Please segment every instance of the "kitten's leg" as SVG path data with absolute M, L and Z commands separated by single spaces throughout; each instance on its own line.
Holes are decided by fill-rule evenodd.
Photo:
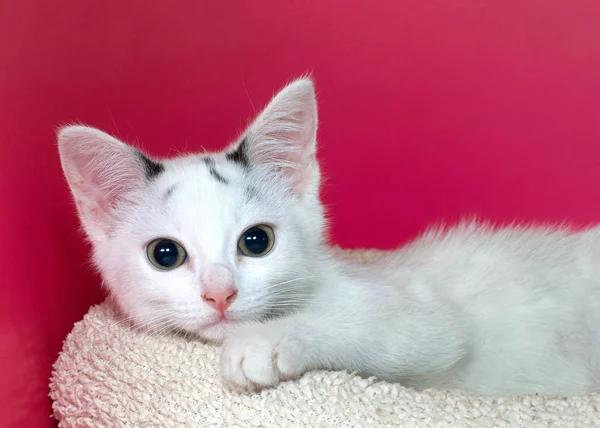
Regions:
M 295 378 L 307 371 L 318 369 L 343 370 L 356 370 L 365 375 L 373 375 L 385 380 L 396 381 L 412 376 L 443 371 L 458 362 L 466 352 L 464 329 L 456 316 L 443 307 L 427 307 L 410 303 L 410 307 L 399 308 L 392 313 L 381 310 L 369 312 L 369 308 L 362 307 L 362 313 L 351 310 L 337 310 L 329 312 L 306 312 L 261 324 L 242 326 L 233 331 L 225 342 L 221 361 L 223 378 L 233 385 L 252 390 L 275 385 L 280 381 Z

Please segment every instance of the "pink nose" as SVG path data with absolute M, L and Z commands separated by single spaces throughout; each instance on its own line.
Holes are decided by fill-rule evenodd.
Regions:
M 203 293 L 202 297 L 206 303 L 214 308 L 218 311 L 222 313 L 228 308 L 235 299 L 238 291 L 231 288 L 223 288 L 225 289 L 208 290 Z
M 222 265 L 216 264 L 207 267 L 200 277 L 203 289 L 202 297 L 206 303 L 218 311 L 222 313 L 233 303 L 237 294 L 234 277 L 232 271 Z

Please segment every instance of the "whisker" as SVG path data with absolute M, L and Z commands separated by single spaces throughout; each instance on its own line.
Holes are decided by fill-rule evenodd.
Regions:
M 177 321 L 171 319 L 166 322 L 158 325 L 150 326 L 146 331 L 145 329 L 144 334 L 151 336 L 161 336 L 168 331 L 172 330 L 177 324 Z
M 267 290 L 286 284 L 303 280 L 315 278 L 315 276 L 304 276 L 306 277 L 301 277 L 288 280 L 273 284 L 271 284 L 263 289 Z
M 159 314 L 161 315 L 156 315 L 149 319 L 139 321 L 133 318 L 126 321 L 124 321 L 118 324 L 118 325 L 122 325 L 126 323 L 130 323 L 131 321 L 131 326 L 137 328 L 148 324 L 152 324 L 164 318 L 168 317 L 168 314 Z
M 160 308 L 155 310 L 154 310 L 152 314 L 153 315 L 170 312 L 172 310 L 169 308 Z M 135 319 L 135 315 L 130 315 L 122 317 L 121 318 L 119 322 L 125 322 L 130 320 Z

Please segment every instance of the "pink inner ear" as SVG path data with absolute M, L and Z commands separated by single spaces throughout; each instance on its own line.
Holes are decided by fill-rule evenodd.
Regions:
M 126 198 L 128 193 L 141 185 L 145 178 L 145 171 L 139 156 L 134 149 L 99 131 L 90 129 L 69 129 L 61 134 L 62 159 L 66 175 L 72 188 L 78 208 L 83 212 L 95 217 L 109 215 L 118 199 Z
M 91 221 L 97 224 L 109 225 L 111 216 L 111 209 L 109 201 L 104 199 L 96 200 L 95 202 L 85 201 L 77 198 L 75 201 L 79 213 L 83 216 L 86 221 Z
M 316 174 L 318 179 L 318 171 L 315 166 L 316 166 L 316 161 L 311 163 L 300 173 L 296 174 L 293 178 L 293 183 L 295 191 L 300 195 L 304 194 L 309 186 L 312 180 L 315 179 Z
M 86 195 L 87 199 L 96 200 L 103 199 L 104 197 L 103 192 L 100 191 L 100 187 L 96 180 L 94 180 L 90 177 L 80 177 L 75 184 L 78 189 L 82 193 Z
M 109 210 L 112 204 L 109 192 L 103 189 L 92 179 L 82 177 L 77 183 L 77 186 L 81 194 L 85 195 L 85 199 L 89 202 L 86 204 L 90 204 L 89 200 L 94 202 L 93 203 L 99 210 L 104 211 Z M 86 203 L 83 199 L 76 198 L 76 202 L 78 205 Z
M 289 85 L 277 94 L 249 128 L 248 135 L 248 147 L 249 161 L 258 165 L 263 165 L 269 170 L 292 179 L 293 190 L 299 193 L 303 193 L 309 183 L 318 183 L 318 165 L 315 158 L 315 152 L 317 121 L 317 111 L 313 85 L 309 80 L 298 80 Z
M 71 126 L 62 129 L 58 135 L 59 151 L 64 172 L 71 188 L 80 217 L 88 235 L 94 241 L 105 239 L 106 235 L 114 226 L 117 214 L 114 208 L 119 200 L 132 200 L 132 193 L 143 184 L 146 178 L 145 165 L 141 156 L 134 149 L 99 130 L 82 126 Z
M 305 111 L 299 111 L 289 120 L 288 127 L 290 123 L 298 129 L 289 129 L 283 136 L 287 142 L 278 156 L 286 165 L 283 169 L 285 174 L 292 178 L 295 190 L 300 194 L 304 193 L 306 187 L 314 173 L 315 127 L 314 119 Z
M 83 221 L 88 224 L 103 225 L 108 228 L 110 226 L 114 203 L 114 198 L 111 198 L 110 192 L 103 188 L 97 181 L 98 177 L 93 178 L 93 173 L 87 177 L 79 176 L 73 184 L 74 189 L 75 203 Z

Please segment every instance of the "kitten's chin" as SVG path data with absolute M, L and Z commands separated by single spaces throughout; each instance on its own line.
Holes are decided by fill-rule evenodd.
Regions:
M 217 324 L 208 326 L 199 330 L 195 332 L 199 337 L 206 341 L 213 343 L 219 344 L 223 342 L 226 332 L 228 326 L 225 324 Z

